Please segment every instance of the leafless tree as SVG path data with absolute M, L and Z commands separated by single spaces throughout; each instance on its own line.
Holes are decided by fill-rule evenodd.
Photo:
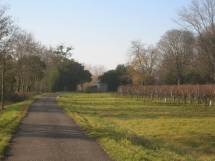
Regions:
M 18 60 L 24 56 L 29 55 L 30 55 L 34 54 L 35 48 L 36 50 L 37 43 L 34 38 L 33 34 L 29 33 L 25 30 L 19 29 L 19 31 L 15 33 L 15 38 L 14 38 L 15 40 L 13 44 L 14 48 L 14 55 L 13 55 L 16 60 Z
M 139 83 L 144 85 L 145 84 L 151 84 L 152 82 L 154 71 L 156 67 L 157 60 L 157 50 L 155 47 L 151 46 L 145 47 L 143 43 L 139 40 L 135 41 L 132 41 L 131 44 L 131 48 L 130 48 L 128 53 L 129 63 L 129 70 L 130 74 L 134 77 L 136 76 L 137 79 L 139 79 Z
M 38 55 L 39 49 L 40 51 L 39 46 L 35 40 L 33 34 L 27 32 L 27 31 L 20 29 L 19 29 L 18 33 L 17 31 L 14 37 L 15 41 L 13 43 L 13 57 L 16 64 L 16 69 L 15 69 L 17 74 L 16 76 L 17 88 L 16 92 L 25 92 L 26 84 L 25 84 L 28 74 L 27 76 L 28 64 L 29 66 L 28 62 L 23 61 L 19 61 L 21 60 L 25 57 L 27 57 L 31 55 Z
M 4 105 L 5 89 L 5 81 L 4 83 L 5 75 L 5 66 L 6 61 L 5 56 L 11 52 L 11 44 L 13 36 L 16 30 L 16 28 L 12 19 L 10 16 L 7 16 L 6 11 L 8 10 L 8 6 L 0 6 L 0 53 L 2 60 L 2 89 L 1 98 L 1 107 L 2 111 L 4 109 Z
M 194 32 L 196 37 L 197 37 L 196 41 L 197 47 L 201 62 L 202 66 L 205 70 L 206 72 L 208 71 L 214 79 L 215 81 L 215 27 L 215 0 L 192 0 L 191 5 L 190 3 L 189 7 L 185 7 L 181 8 L 178 12 L 178 19 L 174 20 L 174 21 L 185 29 L 190 30 Z
M 41 54 L 40 56 L 42 61 L 44 61 L 46 65 L 45 71 L 45 75 L 44 78 L 41 83 L 45 93 L 49 91 L 50 93 L 51 91 L 48 87 L 52 86 L 51 85 L 49 81 L 48 81 L 50 78 L 50 72 L 52 68 L 53 70 L 53 64 L 51 62 L 53 61 L 52 57 L 53 58 L 55 54 L 54 52 L 54 48 L 51 47 L 51 46 L 48 48 L 44 46 L 41 46 L 40 52 Z
M 86 70 L 89 70 L 92 74 L 93 75 L 97 76 L 97 77 L 102 75 L 103 73 L 107 71 L 104 65 L 95 65 L 87 64 L 83 63 L 84 66 Z
M 182 30 L 170 30 L 165 33 L 162 37 L 158 44 L 158 46 L 159 52 L 162 58 L 161 64 L 164 69 L 173 75 L 177 76 L 177 85 L 181 84 L 181 82 L 187 67 L 190 63 L 192 59 L 194 52 L 194 37 L 192 33 L 188 31 Z

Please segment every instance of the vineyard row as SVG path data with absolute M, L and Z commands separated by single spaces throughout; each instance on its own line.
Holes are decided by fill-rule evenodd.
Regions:
M 118 89 L 118 94 L 123 96 L 140 99 L 143 99 L 143 101 L 152 101 L 154 100 L 167 102 L 174 103 L 192 104 L 196 104 L 199 106 L 200 104 L 204 104 L 206 106 L 210 106 L 213 104 L 211 103 L 215 101 L 215 85 L 153 85 L 149 86 L 119 86 Z

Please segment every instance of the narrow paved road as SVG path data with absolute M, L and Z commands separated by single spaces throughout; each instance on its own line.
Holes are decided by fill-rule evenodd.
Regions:
M 38 100 L 30 106 L 27 116 L 23 120 L 19 129 L 12 141 L 12 147 L 8 150 L 7 155 L 8 156 L 4 161 L 111 161 L 111 160 L 99 145 L 96 141 L 93 140 L 89 137 L 76 125 L 72 119 L 65 115 L 63 111 L 56 105 L 55 100 L 56 95 L 51 95 L 42 98 Z

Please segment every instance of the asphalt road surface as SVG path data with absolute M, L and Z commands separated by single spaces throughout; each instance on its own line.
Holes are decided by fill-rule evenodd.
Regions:
M 111 161 L 111 159 L 104 151 L 97 142 L 85 134 L 83 130 L 78 127 L 72 119 L 65 115 L 63 111 L 56 105 L 55 100 L 56 95 L 50 95 L 39 99 L 34 103 L 30 107 L 27 116 L 23 120 L 15 136 L 12 140 L 11 146 L 6 153 L 7 157 L 4 161 Z

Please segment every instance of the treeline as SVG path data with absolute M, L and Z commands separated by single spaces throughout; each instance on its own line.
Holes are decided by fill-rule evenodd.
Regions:
M 173 29 L 166 32 L 161 38 L 156 45 L 145 45 L 140 40 L 132 41 L 127 56 L 129 61 L 124 66 L 124 77 L 120 73 L 115 80 L 117 85 L 113 90 L 117 90 L 117 86 L 125 84 L 125 82 L 136 85 L 158 85 L 203 84 L 215 84 L 215 10 L 215 0 L 193 0 L 189 6 L 190 7 L 184 7 L 177 12 L 178 16 L 174 21 L 178 24 L 180 29 Z M 106 76 L 112 74 L 112 76 L 117 73 L 117 68 L 111 72 L 109 71 L 101 77 L 101 81 L 109 84 L 113 84 L 107 78 Z M 126 77 L 128 81 L 124 81 Z
M 32 34 L 26 31 L 15 25 L 11 17 L 6 15 L 7 7 L 1 5 L 0 10 L 0 70 L 1 74 L 0 76 L 1 94 L 2 109 L 4 106 L 4 100 L 14 101 L 18 101 L 26 97 L 27 95 L 42 92 L 72 91 L 75 90 L 78 84 L 83 84 L 91 81 L 91 73 L 87 70 L 85 70 L 83 65 L 77 62 L 71 58 L 73 48 L 62 45 L 58 45 L 57 47 L 47 47 L 36 40 Z

